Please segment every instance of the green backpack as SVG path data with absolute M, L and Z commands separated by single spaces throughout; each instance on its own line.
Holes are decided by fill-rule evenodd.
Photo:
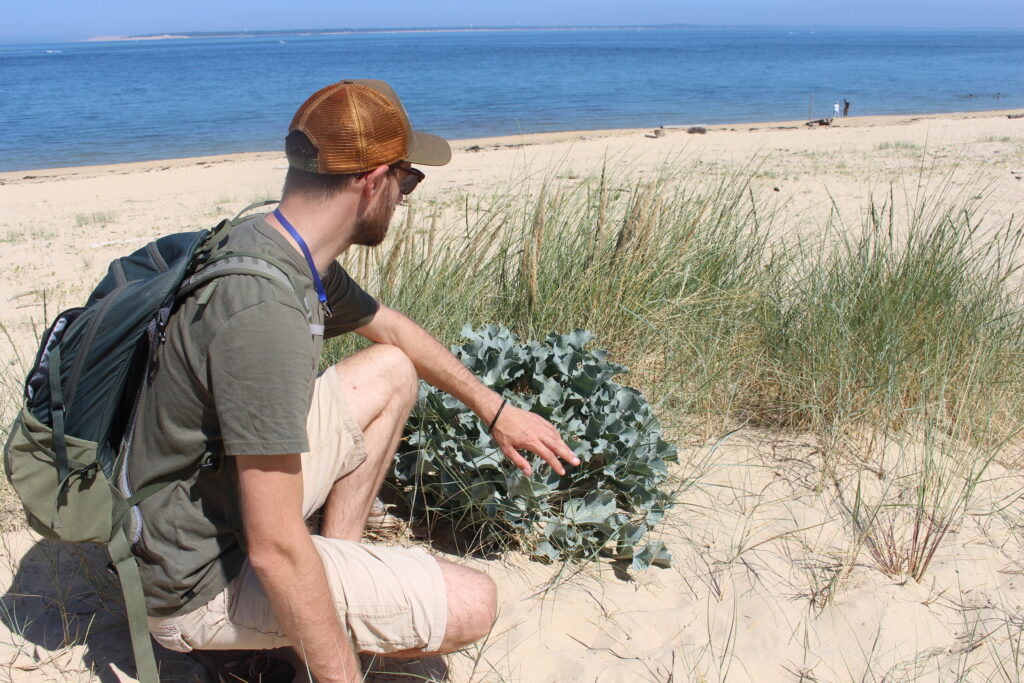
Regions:
M 43 335 L 35 362 L 26 380 L 23 408 L 11 427 L 4 449 L 5 472 L 24 507 L 30 528 L 52 540 L 99 543 L 107 547 L 122 587 L 139 679 L 145 682 L 159 680 L 148 630 L 146 608 L 138 567 L 131 551 L 135 532 L 128 513 L 134 506 L 163 487 L 187 476 L 210 456 L 198 453 L 195 463 L 133 492 L 128 486 L 126 466 L 138 403 L 176 302 L 206 286 L 198 297 L 209 299 L 218 277 L 233 274 L 248 274 L 275 280 L 292 288 L 308 312 L 303 285 L 290 279 L 283 265 L 263 255 L 234 252 L 222 247 L 226 237 L 249 210 L 272 202 L 263 202 L 249 206 L 231 221 L 225 220 L 213 229 L 165 236 L 110 264 L 109 269 L 84 306 L 63 311 Z

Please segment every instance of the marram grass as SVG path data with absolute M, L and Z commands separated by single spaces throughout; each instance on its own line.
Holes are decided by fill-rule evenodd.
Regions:
M 487 199 L 409 208 L 404 227 L 379 251 L 348 254 L 346 266 L 384 301 L 414 317 L 446 343 L 454 343 L 463 325 L 504 324 L 526 340 L 580 328 L 594 331 L 597 342 L 634 371 L 630 379 L 643 391 L 670 432 L 700 423 L 712 430 L 747 425 L 813 434 L 824 450 L 819 488 L 835 488 L 856 545 L 885 572 L 921 579 L 942 540 L 967 512 L 973 491 L 995 459 L 1004 463 L 1024 417 L 1024 306 L 1020 289 L 1021 233 L 1014 222 L 981 228 L 982 206 L 971 191 L 952 195 L 941 181 L 934 192 L 906 193 L 905 205 L 897 206 L 892 192 L 857 221 L 836 215 L 815 234 L 781 239 L 771 208 L 750 188 L 750 173 L 692 183 L 682 168 L 670 169 L 641 182 L 607 174 L 568 183 L 556 178 L 531 189 L 524 183 Z M 869 475 L 884 483 L 870 497 L 862 486 L 846 491 L 844 485 Z M 345 342 L 328 347 L 331 355 L 350 348 Z M 889 455 L 893 443 L 903 444 L 896 459 Z
M 838 220 L 822 225 L 818 236 L 771 241 L 772 207 L 761 205 L 743 175 L 691 185 L 681 169 L 668 169 L 653 180 L 631 181 L 605 174 L 571 184 L 553 180 L 530 192 L 521 187 L 451 210 L 409 208 L 409 219 L 381 250 L 350 253 L 346 264 L 381 300 L 420 321 L 446 343 L 454 343 L 462 326 L 502 323 L 524 338 L 542 338 L 549 333 L 589 328 L 617 360 L 632 365 L 652 400 L 675 411 L 723 422 L 822 432 L 867 426 L 904 427 L 923 419 L 970 421 L 1011 433 L 1024 415 L 1024 316 L 1018 272 L 1022 257 L 1020 232 L 1013 223 L 983 232 L 976 200 L 925 196 L 910 200 L 914 205 L 894 210 L 893 199 L 870 207 L 857 229 L 843 230 Z

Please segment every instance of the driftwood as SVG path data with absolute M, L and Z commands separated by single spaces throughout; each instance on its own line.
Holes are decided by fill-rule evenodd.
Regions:
M 833 120 L 832 118 L 823 118 L 821 119 L 808 121 L 804 124 L 810 126 L 830 126 Z
M 1007 118 L 1012 119 L 1017 119 L 1024 118 L 1024 113 L 1018 113 L 1016 114 L 1009 114 L 1008 113 Z
M 708 129 L 704 126 L 692 126 L 684 124 L 668 124 L 661 126 L 661 129 L 686 129 L 686 132 L 690 134 L 706 134 Z M 659 130 L 655 130 L 656 135 Z

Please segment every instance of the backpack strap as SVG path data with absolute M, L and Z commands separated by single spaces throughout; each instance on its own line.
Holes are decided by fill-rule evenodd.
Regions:
M 262 207 L 267 205 L 279 203 L 279 200 L 265 200 L 252 203 L 244 208 L 230 220 L 225 219 L 212 230 L 203 247 L 200 251 L 215 252 L 217 244 L 227 237 L 234 228 L 243 223 L 249 219 L 248 213 L 254 209 Z
M 212 257 L 195 273 L 184 280 L 178 288 L 177 295 L 179 299 L 186 297 L 210 281 L 223 276 L 237 274 L 243 274 L 254 275 L 277 281 L 285 285 L 291 286 L 292 282 L 279 263 L 272 259 L 259 255 L 235 252 L 226 252 Z
M 60 344 L 58 343 L 51 348 L 49 363 L 49 380 L 53 449 L 56 457 L 58 482 L 62 484 L 67 480 L 70 472 L 66 445 L 65 424 L 65 412 L 64 399 L 61 378 L 61 363 Z
M 107 547 L 113 564 L 116 569 L 121 587 L 127 615 L 130 634 L 137 670 L 137 677 L 140 683 L 159 683 L 159 676 L 148 626 L 148 620 L 141 578 L 136 560 L 131 551 L 130 544 L 121 525 L 116 525 L 114 534 Z
M 131 497 L 125 499 L 125 507 L 132 508 L 168 485 L 185 479 L 197 470 L 207 468 L 216 467 L 223 456 L 208 450 L 200 459 L 184 467 L 161 476 L 144 486 L 134 491 Z
M 252 210 L 258 208 L 272 204 L 276 204 L 280 203 L 280 200 L 264 200 L 251 203 L 240 211 L 229 223 L 232 227 L 242 222 L 243 216 Z
M 232 219 L 225 219 L 209 231 L 200 247 L 196 249 L 194 256 L 196 263 L 205 264 L 206 260 L 217 252 L 218 246 L 231 232 L 236 226 L 248 220 L 247 213 L 252 210 L 266 205 L 279 203 L 279 200 L 265 200 L 250 204 L 244 208 Z
M 208 283 L 213 288 L 216 284 L 216 278 L 234 274 L 245 274 L 263 277 L 291 288 L 304 310 L 312 334 L 323 335 L 323 325 L 313 324 L 313 315 L 304 295 L 304 288 L 298 280 L 288 275 L 286 271 L 287 266 L 281 261 L 273 257 L 261 254 L 226 250 L 210 256 L 194 274 L 184 280 L 179 287 L 177 296 L 179 300 L 191 294 Z M 208 288 L 200 296 L 200 303 L 205 304 L 212 294 L 212 289 Z

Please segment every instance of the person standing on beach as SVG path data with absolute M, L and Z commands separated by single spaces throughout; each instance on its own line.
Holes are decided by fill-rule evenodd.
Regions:
M 844 98 L 843 103 L 843 114 L 842 112 L 843 117 L 847 117 L 848 115 L 850 104 L 849 100 Z
M 357 651 L 403 657 L 452 652 L 486 636 L 496 616 L 496 586 L 486 574 L 436 558 L 421 549 L 371 546 L 360 540 L 417 394 L 418 376 L 473 408 L 504 455 L 526 474 L 532 469 L 518 450 L 531 450 L 559 474 L 579 462 L 552 425 L 539 416 L 512 406 L 478 380 L 424 328 L 376 301 L 355 283 L 335 259 L 351 245 L 377 246 L 385 237 L 395 208 L 425 177 L 413 164 L 445 165 L 452 155 L 446 140 L 413 130 L 398 95 L 384 82 L 344 80 L 317 91 L 296 111 L 286 141 L 288 168 L 279 209 L 241 223 L 229 234 L 227 248 L 271 259 L 304 293 L 304 302 L 292 286 L 249 275 L 225 275 L 180 305 L 159 348 L 156 371 L 142 398 L 127 476 L 134 491 L 210 452 L 211 464 L 142 501 L 135 553 L 140 563 L 153 638 L 171 650 L 267 650 L 291 645 L 320 683 L 362 680 Z M 317 374 L 323 339 L 354 331 L 374 344 Z M 319 509 L 324 514 L 319 535 L 310 534 L 305 520 Z
M 838 118 L 839 116 L 840 110 L 840 106 L 838 100 L 835 100 L 833 106 L 833 118 Z

